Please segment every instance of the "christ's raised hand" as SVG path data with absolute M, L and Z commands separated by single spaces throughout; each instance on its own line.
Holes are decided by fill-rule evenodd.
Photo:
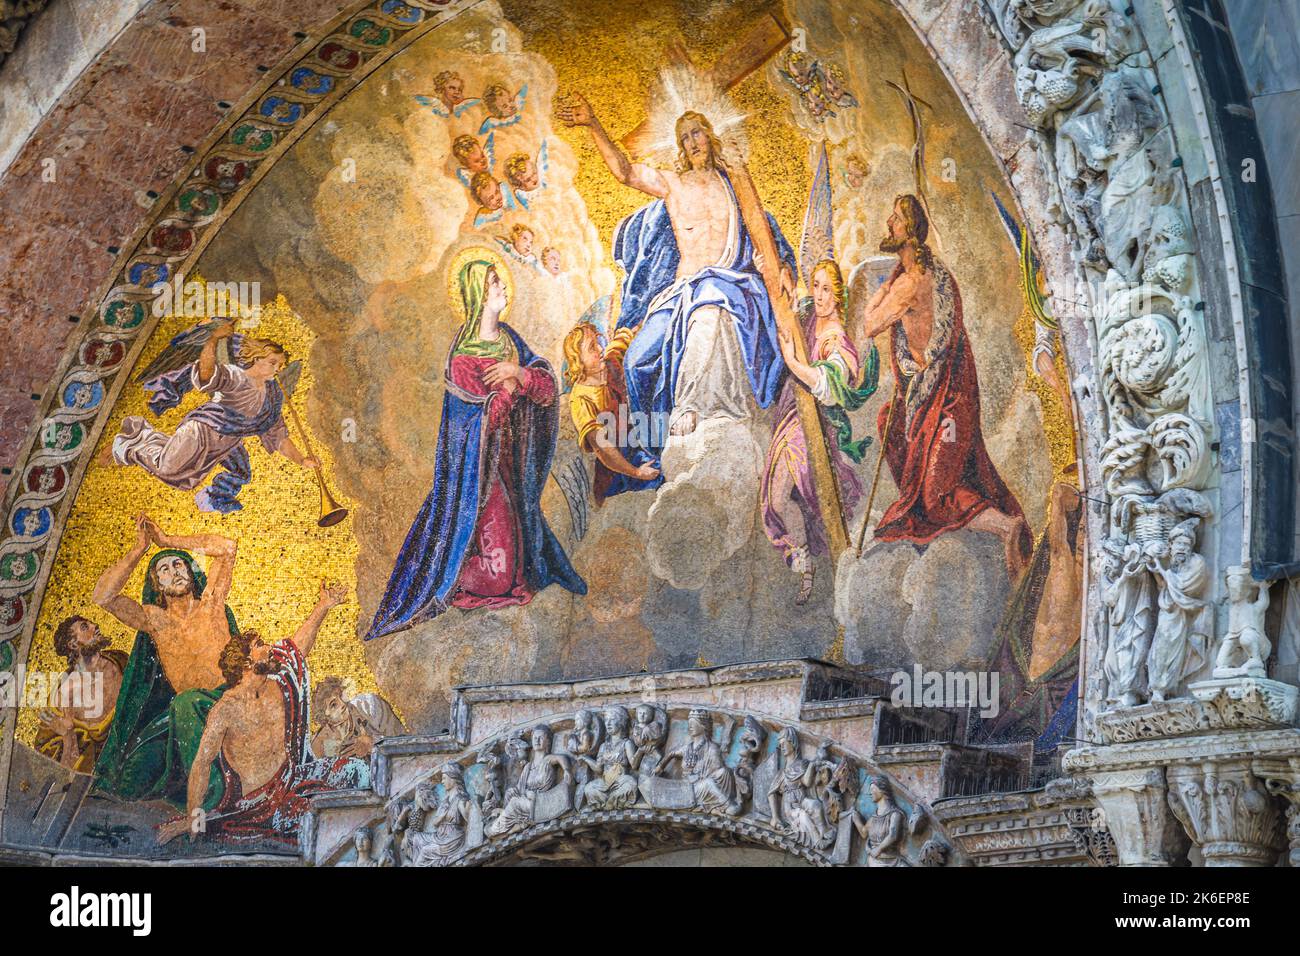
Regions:
M 558 99 L 555 109 L 555 116 L 567 126 L 591 126 L 594 120 L 594 113 L 589 103 L 583 95 L 575 92 Z

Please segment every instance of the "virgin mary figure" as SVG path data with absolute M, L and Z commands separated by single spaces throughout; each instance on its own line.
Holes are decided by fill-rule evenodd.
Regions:
M 468 610 L 526 604 L 543 588 L 555 583 L 578 595 L 588 590 L 542 515 L 540 500 L 558 438 L 557 381 L 549 363 L 530 349 L 518 332 L 501 320 L 510 300 L 501 260 L 485 250 L 475 250 L 459 269 L 456 281 L 465 319 L 454 340 L 444 367 L 445 393 L 436 452 L 434 485 L 408 532 L 366 640 L 381 637 L 430 620 L 452 606 Z

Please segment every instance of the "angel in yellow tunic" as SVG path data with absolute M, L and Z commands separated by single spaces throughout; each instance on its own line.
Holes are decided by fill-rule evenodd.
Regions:
M 649 423 L 628 420 L 629 416 L 623 365 L 625 353 L 636 333 L 634 328 L 620 328 L 614 334 L 607 348 L 602 353 L 598 329 L 593 324 L 582 322 L 569 332 L 564 341 L 567 380 L 570 387 L 570 411 L 577 433 L 578 446 L 584 451 L 596 454 L 596 462 L 593 492 L 598 507 L 609 496 L 622 491 L 658 487 L 660 472 L 654 457 L 642 446 L 649 443 L 647 434 L 637 443 L 635 432 L 649 428 Z

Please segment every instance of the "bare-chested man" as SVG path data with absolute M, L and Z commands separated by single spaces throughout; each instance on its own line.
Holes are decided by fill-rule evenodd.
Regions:
M 41 725 L 35 740 L 36 749 L 70 769 L 87 773 L 92 772 L 100 749 L 108 735 L 122 682 L 127 656 L 121 651 L 110 649 L 110 642 L 95 623 L 79 615 L 73 615 L 60 623 L 53 634 L 54 650 L 66 658 L 69 666 L 54 690 L 51 708 L 38 714 Z
M 346 588 L 321 583 L 318 603 L 291 637 L 268 646 L 254 631 L 230 637 L 221 652 L 220 665 L 228 690 L 212 708 L 190 772 L 187 794 L 187 814 L 159 827 L 159 841 L 165 842 L 184 832 L 218 835 L 227 839 L 273 839 L 294 843 L 298 821 L 307 808 L 307 796 L 328 790 L 363 786 L 368 783 L 368 765 L 350 756 L 314 760 L 307 744 L 309 680 L 306 662 L 326 615 L 346 597 Z M 221 804 L 205 817 L 201 815 L 212 766 L 218 765 L 231 783 Z
M 888 349 L 896 385 L 891 403 L 880 410 L 878 423 L 885 457 L 900 495 L 877 524 L 874 539 L 926 544 L 943 533 L 965 527 L 998 535 L 1003 540 L 1009 573 L 1014 577 L 1025 566 L 1033 541 L 1020 505 L 1001 479 L 983 444 L 977 371 L 964 325 L 961 300 L 955 277 L 933 255 L 927 243 L 929 224 L 922 202 L 910 194 L 897 197 L 880 248 L 900 258 L 894 272 L 866 305 L 862 326 L 866 340 L 890 331 Z
M 143 513 L 136 518 L 136 542 L 128 553 L 102 573 L 93 592 L 94 602 L 139 634 L 131 654 L 112 727 L 96 765 L 97 786 L 125 799 L 169 799 L 182 802 L 189 769 L 208 711 L 224 690 L 219 657 L 234 628 L 234 619 L 226 607 L 236 555 L 236 542 L 218 535 L 170 536 Z M 138 602 L 122 591 L 151 545 L 162 548 L 149 562 L 142 599 Z M 206 574 L 194 557 L 195 553 L 211 558 Z
M 689 435 L 701 421 L 714 418 L 745 420 L 753 417 L 755 404 L 766 409 L 775 398 L 784 368 L 778 345 L 775 317 L 745 225 L 723 160 L 721 144 L 708 119 L 693 110 L 683 113 L 674 127 L 679 151 L 676 169 L 663 169 L 633 162 L 614 144 L 584 97 L 573 95 L 556 110 L 562 122 L 589 127 L 598 150 L 617 181 L 657 199 L 619 224 L 614 241 L 614 257 L 626 272 L 618 327 L 641 327 L 625 358 L 629 400 L 634 412 L 668 414 L 672 434 Z M 782 260 L 782 292 L 794 296 L 794 255 L 773 219 L 768 217 Z
M 196 688 L 215 688 L 223 683 L 218 659 L 230 636 L 225 609 L 237 551 L 236 541 L 216 535 L 176 537 L 165 534 L 147 514 L 136 518 L 137 540 L 130 552 L 100 575 L 93 593 L 93 601 L 124 624 L 152 636 L 164 674 L 177 694 Z M 190 562 L 179 553 L 160 554 L 150 563 L 149 576 L 160 601 L 143 605 L 121 592 L 151 543 L 163 549 L 179 549 L 211 557 L 205 589 L 198 596 Z

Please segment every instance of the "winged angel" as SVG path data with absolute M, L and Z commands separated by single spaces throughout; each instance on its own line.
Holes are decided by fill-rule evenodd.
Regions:
M 257 436 L 269 452 L 277 452 L 303 468 L 319 468 L 317 459 L 303 454 L 290 437 L 282 414 L 301 374 L 302 361 L 289 362 L 285 348 L 277 342 L 235 333 L 232 321 L 211 320 L 179 334 L 135 379 L 150 393 L 149 410 L 156 416 L 181 404 L 186 394 L 195 388 L 211 398 L 186 414 L 172 435 L 153 427 L 141 416 L 126 416 L 111 444 L 101 454 L 101 464 L 136 465 L 170 487 L 187 491 L 200 488 L 194 497 L 201 511 L 226 513 L 242 509 L 237 494 L 251 479 L 251 462 L 244 440 Z M 219 473 L 203 488 L 206 478 L 217 468 Z

